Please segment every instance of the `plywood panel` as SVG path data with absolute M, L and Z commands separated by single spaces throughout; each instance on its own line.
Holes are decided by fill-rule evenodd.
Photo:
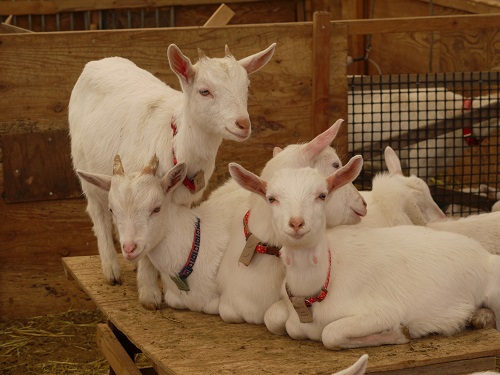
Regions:
M 494 361 L 490 358 L 500 354 L 500 332 L 493 329 L 470 331 L 450 337 L 430 336 L 402 345 L 392 345 L 336 351 L 327 350 L 321 343 L 307 340 L 293 340 L 286 336 L 273 335 L 262 325 L 238 324 L 226 324 L 217 316 L 169 308 L 154 312 L 146 310 L 138 303 L 135 278 L 131 266 L 121 259 L 124 284 L 118 288 L 96 282 L 94 275 L 99 263 L 98 257 L 70 257 L 63 260 L 77 281 L 92 298 L 116 328 L 122 332 L 153 361 L 155 367 L 167 373 L 188 374 L 330 374 L 350 365 L 364 353 L 368 353 L 370 358 L 367 373 L 391 371 L 401 375 L 430 374 L 420 371 L 431 365 L 436 374 L 457 374 L 457 365 L 448 366 L 450 362 L 462 362 L 464 372 L 472 368 L 465 361 L 490 357 L 488 361 L 475 369 L 494 368 Z
M 2 136 L 3 154 L 4 192 L 5 200 L 10 203 L 43 200 L 52 200 L 77 197 L 81 195 L 80 184 L 74 172 L 71 164 L 69 136 L 66 130 L 56 130 L 36 133 L 28 133 L 6 134 Z

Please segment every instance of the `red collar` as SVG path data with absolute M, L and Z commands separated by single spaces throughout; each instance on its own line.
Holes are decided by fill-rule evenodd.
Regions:
M 205 183 L 204 174 L 203 170 L 199 170 L 195 175 L 193 179 L 190 179 L 186 176 L 182 184 L 187 187 L 189 191 L 193 194 L 197 193 L 199 191 L 205 187 Z M 171 126 L 173 133 L 174 138 L 177 133 L 177 127 L 173 119 L 172 119 Z M 173 146 L 172 145 L 172 151 L 174 167 L 178 163 Z
M 255 251 L 262 254 L 274 255 L 279 257 L 280 255 L 280 247 L 273 246 L 263 242 L 259 242 L 255 247 Z M 243 226 L 245 237 L 248 241 L 248 239 L 251 233 L 249 230 L 248 223 L 249 216 L 250 214 L 250 210 L 248 210 L 243 219 Z
M 307 307 L 309 307 L 315 302 L 321 302 L 326 296 L 328 292 L 328 288 L 330 279 L 331 265 L 331 253 L 329 248 L 328 250 L 329 260 L 329 264 L 327 276 L 325 283 L 321 289 L 321 290 L 316 296 L 310 297 L 306 297 L 304 298 L 304 302 Z M 285 287 L 289 298 L 291 299 L 294 298 L 290 291 L 287 283 L 285 283 Z

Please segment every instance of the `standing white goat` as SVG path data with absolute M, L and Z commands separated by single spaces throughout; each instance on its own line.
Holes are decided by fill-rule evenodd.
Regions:
M 188 177 L 184 182 L 185 187 L 177 188 L 172 199 L 179 204 L 190 205 L 201 198 L 204 186 L 213 173 L 216 154 L 223 138 L 238 141 L 246 140 L 252 131 L 247 109 L 248 75 L 262 68 L 274 54 L 275 44 L 260 52 L 237 61 L 229 52 L 226 45 L 226 56 L 222 58 L 207 58 L 200 49 L 200 59 L 195 65 L 172 43 L 168 48 L 167 54 L 170 66 L 179 79 L 182 92 L 173 89 L 129 60 L 117 57 L 88 62 L 74 87 L 69 101 L 69 131 L 71 138 L 71 152 L 74 168 L 101 174 L 111 174 L 111 161 L 116 154 L 122 155 L 124 166 L 131 171 L 139 171 L 155 152 L 161 161 L 159 174 L 163 175 L 178 160 L 186 163 Z M 120 271 L 116 251 L 113 245 L 112 226 L 106 193 L 81 179 L 83 190 L 88 200 L 87 211 L 92 219 L 105 279 L 111 284 L 120 283 Z M 139 273 L 144 268 L 154 271 L 150 264 L 139 265 Z M 158 303 L 158 292 L 149 307 L 154 308 Z
M 248 212 L 247 223 L 248 231 L 259 241 L 275 250 L 281 246 L 271 228 L 271 212 L 268 206 L 259 198 L 238 186 L 232 179 L 225 185 L 213 192 L 209 199 L 220 200 L 221 204 L 233 207 L 233 222 L 230 239 L 219 269 L 217 279 L 221 289 L 221 298 L 219 313 L 222 319 L 227 322 L 246 322 L 256 324 L 263 324 L 265 311 L 275 302 L 280 299 L 280 289 L 284 274 L 284 267 L 278 256 L 253 252 L 256 246 L 254 242 L 250 250 L 253 257 L 247 266 L 238 261 L 246 244 L 252 245 L 252 239 L 246 240 L 243 219 Z M 268 161 L 262 172 L 262 177 L 267 178 L 283 168 L 298 168 L 306 166 L 313 167 L 326 176 L 330 174 L 342 166 L 341 160 L 333 149 L 329 146 L 335 137 L 343 121 L 339 120 L 328 129 L 307 143 L 299 145 L 289 145 L 283 149 L 275 148 L 274 157 Z M 327 203 L 328 213 L 327 222 L 329 226 L 358 223 L 366 213 L 365 203 L 353 185 L 349 184 L 335 192 Z M 239 191 L 239 196 L 229 199 L 227 193 L 235 190 Z
M 273 211 L 273 229 L 282 244 L 281 257 L 286 266 L 286 275 L 282 290 L 283 301 L 276 302 L 266 313 L 265 324 L 271 332 L 282 334 L 286 332 L 293 338 L 319 340 L 329 349 L 335 349 L 403 343 L 430 333 L 450 335 L 462 329 L 479 306 L 489 307 L 496 313 L 498 327 L 500 320 L 500 257 L 488 253 L 477 241 L 454 233 L 434 231 L 421 226 L 404 226 L 358 230 L 343 226 L 326 230 L 325 200 L 328 194 L 357 177 L 362 165 L 361 157 L 354 157 L 347 165 L 326 179 L 310 168 L 279 171 L 267 182 L 235 164 L 231 165 L 233 177 L 244 187 L 262 197 Z
M 117 155 L 115 172 L 112 176 L 89 173 L 79 170 L 77 172 L 81 178 L 105 191 L 109 191 L 109 206 L 112 212 L 125 258 L 130 261 L 148 258 L 160 272 L 164 287 L 165 302 L 168 306 L 213 314 L 218 314 L 219 296 L 216 285 L 216 275 L 229 235 L 228 229 L 231 221 L 231 206 L 225 206 L 209 200 L 194 208 L 174 203 L 172 198 L 175 190 L 179 189 L 187 171 L 186 165 L 181 161 L 162 177 L 155 176 L 158 160 L 155 156 L 141 172 L 126 174 Z M 140 277 L 151 277 L 149 273 L 142 273 L 138 278 L 139 293 L 148 294 L 141 289 L 157 282 L 155 273 L 153 279 L 141 282 Z

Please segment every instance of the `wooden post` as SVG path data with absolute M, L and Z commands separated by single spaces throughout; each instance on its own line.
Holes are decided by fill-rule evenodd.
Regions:
M 336 120 L 340 118 L 344 119 L 344 123 L 341 127 L 332 145 L 336 150 L 343 163 L 347 162 L 350 156 L 348 153 L 348 92 L 347 69 L 348 40 L 347 25 L 344 23 L 333 23 L 332 27 L 331 48 L 331 57 L 330 61 L 332 66 L 330 80 L 330 98 L 329 102 L 330 106 L 330 123 L 333 124 Z
M 131 375 L 141 375 L 141 373 L 113 333 L 109 326 L 105 324 L 97 324 L 97 343 L 101 352 L 110 365 L 114 372 L 118 374 Z
M 313 16 L 312 61 L 312 75 L 313 79 L 312 86 L 312 114 L 311 119 L 313 132 L 312 136 L 318 135 L 329 127 L 329 95 L 330 73 L 330 12 L 315 12 Z
M 234 15 L 235 13 L 228 6 L 223 3 L 220 6 L 214 13 L 206 22 L 203 26 L 206 27 L 218 27 L 227 25 L 228 23 Z

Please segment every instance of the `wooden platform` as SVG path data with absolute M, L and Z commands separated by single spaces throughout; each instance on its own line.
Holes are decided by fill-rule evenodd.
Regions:
M 495 369 L 495 356 L 500 356 L 500 332 L 493 330 L 468 331 L 450 338 L 434 336 L 414 341 L 410 344 L 351 350 L 336 352 L 325 349 L 320 342 L 297 341 L 269 333 L 265 327 L 246 324 L 226 324 L 217 316 L 167 308 L 160 311 L 149 311 L 142 308 L 138 302 L 133 266 L 121 258 L 124 284 L 120 286 L 106 285 L 102 275 L 98 256 L 63 257 L 63 263 L 68 275 L 74 278 L 108 318 L 109 324 L 98 327 L 98 344 L 117 374 L 141 374 L 125 353 L 124 349 L 130 353 L 140 350 L 150 359 L 154 369 L 143 370 L 144 373 L 173 374 L 288 374 L 329 374 L 349 366 L 364 353 L 369 353 L 368 374 L 408 375 L 413 374 L 462 374 Z

